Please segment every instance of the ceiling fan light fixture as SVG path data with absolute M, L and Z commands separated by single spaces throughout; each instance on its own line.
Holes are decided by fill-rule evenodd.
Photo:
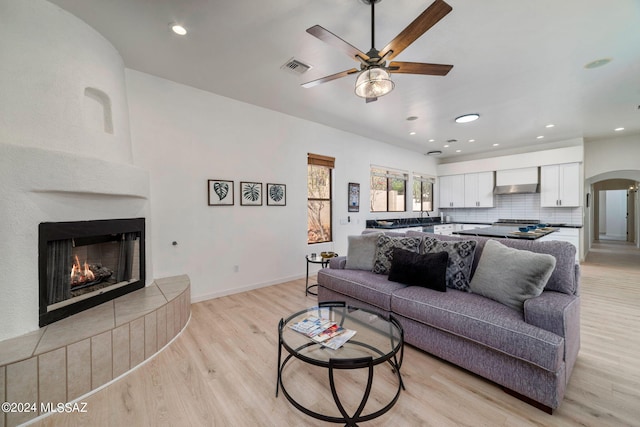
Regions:
M 390 76 L 389 72 L 383 68 L 373 67 L 361 71 L 356 80 L 355 89 L 355 94 L 360 97 L 365 98 L 377 98 L 385 95 L 392 91 L 395 85 Z

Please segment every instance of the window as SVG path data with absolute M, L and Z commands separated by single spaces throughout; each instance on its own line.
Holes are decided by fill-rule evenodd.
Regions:
M 407 174 L 397 171 L 381 168 L 371 167 L 370 206 L 371 212 L 401 212 L 406 211 L 406 192 Z
M 327 242 L 332 240 L 332 225 L 331 221 L 332 213 L 332 169 L 334 168 L 335 158 L 324 156 L 308 153 L 308 244 Z
M 413 211 L 424 211 L 428 212 L 433 211 L 433 187 L 435 179 L 431 177 L 423 175 L 413 175 Z

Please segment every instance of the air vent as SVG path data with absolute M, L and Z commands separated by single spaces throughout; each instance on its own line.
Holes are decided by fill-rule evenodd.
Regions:
M 438 156 L 442 154 L 442 151 L 438 150 L 434 150 L 426 153 L 426 155 L 431 156 Z
M 303 63 L 293 58 L 290 59 L 279 68 L 294 74 L 300 75 L 312 68 L 311 66 Z

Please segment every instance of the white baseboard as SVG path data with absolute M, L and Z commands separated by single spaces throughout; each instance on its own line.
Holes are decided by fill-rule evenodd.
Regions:
M 305 275 L 298 275 L 294 276 L 285 277 L 269 281 L 252 284 L 236 288 L 232 288 L 214 292 L 201 295 L 192 295 L 191 300 L 192 303 L 200 302 L 212 299 L 230 295 L 244 292 L 286 282 L 305 278 Z

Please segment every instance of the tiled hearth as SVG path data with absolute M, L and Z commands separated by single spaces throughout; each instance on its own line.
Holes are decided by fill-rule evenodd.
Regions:
M 0 342 L 0 402 L 35 402 L 39 412 L 41 402 L 69 402 L 99 387 L 130 370 L 159 351 L 183 329 L 190 315 L 190 281 L 187 275 L 158 279 L 151 285 L 72 316 L 25 335 Z M 41 413 L 0 413 L 0 427 L 9 427 L 25 422 Z

